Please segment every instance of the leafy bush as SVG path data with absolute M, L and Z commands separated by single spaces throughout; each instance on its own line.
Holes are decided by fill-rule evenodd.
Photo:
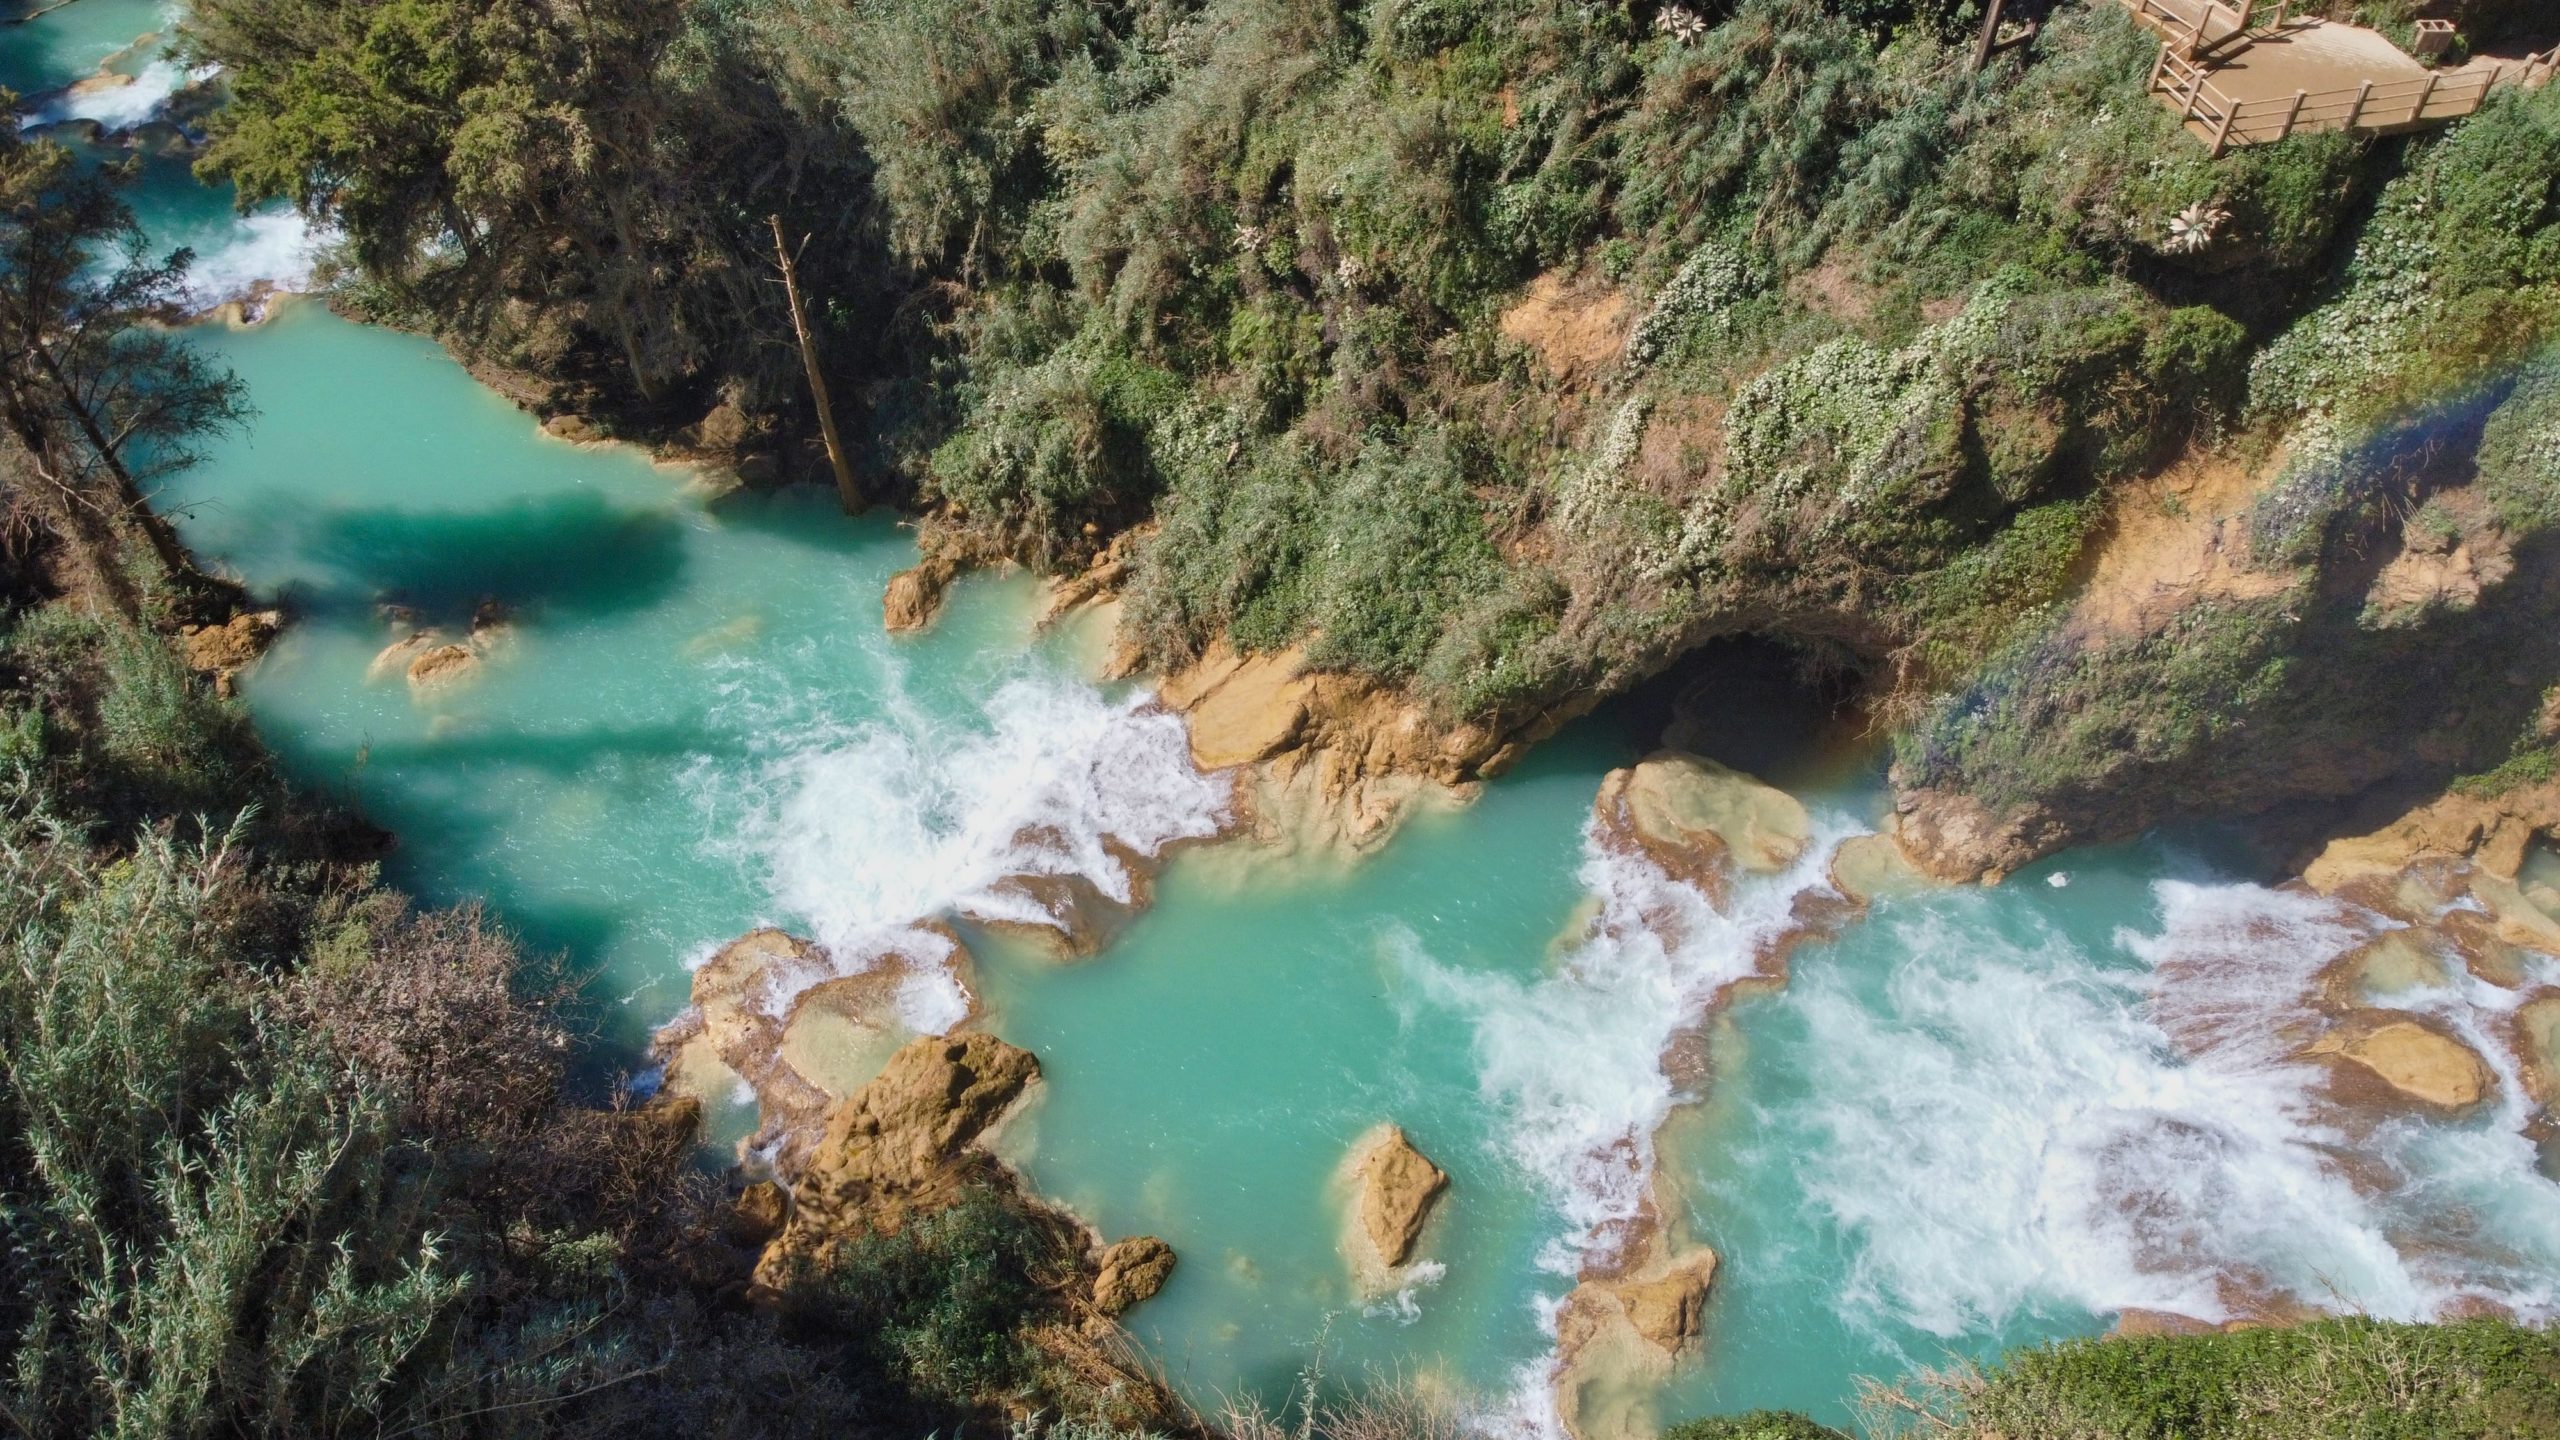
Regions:
M 880 1373 L 901 1377 L 919 1398 L 948 1405 L 969 1405 L 1016 1389 L 1028 1376 L 1035 1357 L 1018 1332 L 1040 1288 L 1057 1280 L 1064 1258 L 1056 1235 L 1006 1197 L 982 1184 L 949 1208 L 909 1220 L 895 1231 L 868 1233 L 837 1248 L 791 1303 L 801 1322 L 825 1326 L 848 1337 Z

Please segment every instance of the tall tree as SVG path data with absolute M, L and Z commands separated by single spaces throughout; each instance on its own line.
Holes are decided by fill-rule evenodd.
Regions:
M 79 545 L 117 608 L 138 613 L 138 601 L 123 581 L 119 553 L 127 536 L 141 536 L 168 582 L 202 582 L 170 526 L 148 506 L 148 482 L 193 461 L 201 437 L 237 423 L 246 413 L 243 385 L 166 328 L 185 308 L 185 278 L 192 256 L 183 248 L 155 260 L 119 190 L 131 172 L 118 167 L 83 166 L 64 146 L 0 131 L 0 422 L 16 453 L 13 467 L 35 506 L 65 538 Z

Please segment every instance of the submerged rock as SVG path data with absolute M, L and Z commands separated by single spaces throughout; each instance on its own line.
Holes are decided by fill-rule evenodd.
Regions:
M 1119 1241 L 1102 1250 L 1093 1287 L 1093 1305 L 1103 1315 L 1116 1317 L 1162 1290 L 1176 1264 L 1176 1255 L 1170 1244 L 1154 1236 L 1136 1236 Z
M 1391 1270 L 1410 1261 L 1423 1228 L 1449 1181 L 1446 1173 L 1414 1147 L 1401 1128 L 1390 1123 L 1368 1133 L 1352 1152 L 1351 1173 L 1358 1188 L 1356 1212 L 1360 1230 L 1382 1268 Z
M 429 693 L 450 688 L 477 678 L 480 666 L 479 653 L 465 645 L 445 643 L 423 650 L 410 661 L 406 671 L 407 681 L 413 692 Z
M 396 676 L 405 676 L 413 662 L 428 651 L 448 643 L 440 631 L 430 628 L 416 630 L 387 644 L 369 663 L 366 678 L 368 683 L 375 683 Z

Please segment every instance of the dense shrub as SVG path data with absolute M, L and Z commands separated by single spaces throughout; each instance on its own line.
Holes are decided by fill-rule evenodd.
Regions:
M 959 1407 L 1017 1390 L 1029 1376 L 1038 1356 L 1018 1333 L 1040 1290 L 1073 1271 L 1054 1230 L 990 1187 L 978 1186 L 952 1207 L 909 1221 L 893 1232 L 867 1234 L 838 1248 L 791 1299 L 797 1320 L 843 1335 L 876 1373 L 902 1376 L 920 1399 Z

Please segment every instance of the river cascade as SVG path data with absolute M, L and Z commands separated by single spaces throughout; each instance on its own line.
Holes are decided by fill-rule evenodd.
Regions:
M 1320 1345 L 1328 1372 L 1398 1371 L 1449 1387 L 1492 1433 L 1550 1436 L 1772 1404 L 1845 1420 L 1857 1378 L 2165 1317 L 2208 1324 L 2339 1310 L 2394 1317 L 2560 1314 L 2560 1200 L 2532 1138 L 2545 1076 L 2515 1017 L 2560 976 L 2531 944 L 2509 970 L 2470 964 L 2431 924 L 2480 901 L 2457 895 L 2417 922 L 2302 887 L 2246 882 L 2201 839 L 2067 853 L 1987 889 L 1851 884 L 1843 857 L 1885 821 L 1880 764 L 1860 755 L 1764 766 L 1804 826 L 1772 864 L 1683 869 L 1630 842 L 1595 799 L 1661 742 L 1608 712 L 1566 731 L 1463 805 L 1424 808 L 1374 855 L 1280 860 L 1235 837 L 1239 776 L 1195 768 L 1183 723 L 1143 680 L 1103 682 L 1090 620 L 1045 625 L 1029 580 L 969 575 L 929 632 L 888 635 L 879 596 L 916 547 L 890 519 L 842 520 L 824 494 L 743 492 L 624 449 L 557 441 L 419 337 L 356 326 L 306 298 L 191 332 L 246 380 L 258 415 L 164 493 L 189 542 L 294 617 L 242 690 L 265 736 L 304 783 L 349 794 L 399 839 L 391 874 L 430 902 L 481 900 L 537 945 L 567 952 L 609 1004 L 608 1047 L 637 1084 L 656 1083 L 651 1038 L 691 1004 L 693 973 L 728 941 L 766 924 L 817 942 L 835 966 L 799 986 L 895 967 L 871 1024 L 903 1035 L 981 1026 L 1039 1056 L 1044 1092 L 1004 1133 L 1005 1158 L 1108 1234 L 1162 1235 L 1183 1258 L 1168 1287 L 1125 1323 L 1193 1397 L 1284 1392 Z M 87 0 L 12 31 L 6 68 L 26 125 L 153 154 L 136 202 L 157 243 L 193 245 L 203 306 L 303 288 L 326 240 L 288 213 L 240 215 L 189 176 L 169 107 L 197 82 L 148 39 L 172 18 L 134 0 Z M 2438 960 L 2357 1000 L 2455 1038 L 2486 1067 L 2475 1101 L 2436 1107 L 2356 1103 L 2314 1045 L 2353 959 L 2388 939 Z M 1699 1345 L 1678 1364 L 1590 1369 L 1572 1353 L 1579 1288 L 1623 1272 L 1669 1236 L 1718 1256 Z M 1450 1174 L 1416 1255 L 1382 1292 L 1345 1261 L 1344 1152 L 1390 1121 Z M 1062 884 L 1131 912 L 1075 960 L 1041 941 Z M 716 1085 L 711 1165 L 757 1129 L 753 1090 Z M 403 644 L 459 646 L 468 668 L 432 684 L 381 658 Z

